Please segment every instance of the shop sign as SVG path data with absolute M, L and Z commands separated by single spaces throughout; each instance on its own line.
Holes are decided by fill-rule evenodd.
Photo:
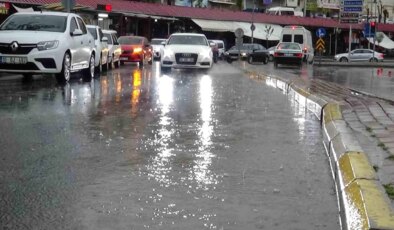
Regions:
M 8 3 L 1 3 L 0 1 L 0 14 L 8 14 L 9 8 L 10 8 L 10 4 Z

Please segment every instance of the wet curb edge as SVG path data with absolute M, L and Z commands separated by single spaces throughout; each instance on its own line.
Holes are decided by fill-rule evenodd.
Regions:
M 392 210 L 390 200 L 379 180 L 367 156 L 362 149 L 357 140 L 353 135 L 352 130 L 348 128 L 346 123 L 343 119 L 341 109 L 344 105 L 338 102 L 309 93 L 307 89 L 303 88 L 302 83 L 288 80 L 275 76 L 267 76 L 263 74 L 246 71 L 252 78 L 263 80 L 269 85 L 282 91 L 304 106 L 316 115 L 321 122 L 323 130 L 323 141 L 330 164 L 338 198 L 339 215 L 342 229 L 364 229 L 385 230 L 394 229 L 394 211 Z

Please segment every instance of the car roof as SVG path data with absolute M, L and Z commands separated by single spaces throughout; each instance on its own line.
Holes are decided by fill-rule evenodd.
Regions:
M 153 38 L 150 40 L 167 40 L 164 38 Z
M 71 13 L 61 12 L 45 11 L 36 11 L 34 12 L 18 12 L 14 14 L 17 15 L 48 15 L 63 16 L 76 15 L 78 14 Z
M 124 35 L 119 37 L 131 37 L 144 39 L 147 37 L 141 36 L 128 35 Z
M 175 35 L 179 35 L 192 36 L 204 36 L 205 38 L 205 35 L 204 34 L 194 33 L 173 33 L 175 34 L 171 34 L 171 36 Z
M 92 25 L 88 24 L 87 26 L 86 24 L 86 27 L 93 28 L 101 28 L 97 25 Z
M 117 33 L 117 31 L 113 30 L 102 30 L 103 33 Z

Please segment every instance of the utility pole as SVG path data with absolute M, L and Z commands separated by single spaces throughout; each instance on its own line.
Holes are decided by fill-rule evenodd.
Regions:
M 253 34 L 255 29 L 254 20 L 255 3 L 255 0 L 253 0 L 253 4 L 252 17 L 251 28 L 250 26 L 251 30 L 251 43 L 253 43 Z
M 306 10 L 307 4 L 307 0 L 304 0 L 304 7 L 303 12 L 305 18 L 306 16 Z

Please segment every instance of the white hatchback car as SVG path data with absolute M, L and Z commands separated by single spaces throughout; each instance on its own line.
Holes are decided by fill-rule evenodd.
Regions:
M 150 43 L 152 47 L 153 57 L 154 60 L 160 60 L 161 58 L 162 49 L 164 48 L 163 41 L 165 44 L 166 39 L 162 38 L 153 38 L 152 40 L 151 38 L 151 43 Z
M 213 62 L 213 55 L 212 50 L 205 35 L 204 34 L 190 33 L 174 33 L 168 38 L 162 51 L 161 58 L 161 70 L 169 70 L 173 67 L 174 68 L 192 68 L 211 69 Z
M 8 17 L 0 26 L 0 72 L 9 72 L 22 74 L 26 77 L 30 77 L 34 74 L 55 74 L 59 82 L 69 81 L 71 72 L 82 70 L 83 74 L 84 80 L 90 80 L 94 75 L 94 65 L 95 57 L 93 37 L 87 30 L 82 18 L 76 14 L 71 13 L 49 12 L 25 12 L 21 13 L 16 13 Z
M 100 27 L 96 25 L 88 25 L 86 26 L 88 30 L 92 35 L 94 39 L 95 43 L 95 52 L 100 55 L 95 55 L 95 65 L 97 72 L 102 72 L 102 70 L 108 70 L 108 57 L 109 51 L 107 42 L 108 42 L 107 38 L 104 35 Z
M 102 30 L 105 38 L 106 36 L 109 51 L 108 58 L 109 67 L 112 68 L 121 66 L 120 65 L 120 56 L 122 52 L 121 47 L 118 41 L 117 40 L 117 32 L 114 30 Z

